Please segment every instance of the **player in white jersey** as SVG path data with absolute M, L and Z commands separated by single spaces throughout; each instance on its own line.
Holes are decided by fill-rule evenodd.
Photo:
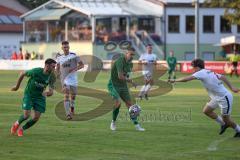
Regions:
M 234 92 L 239 92 L 239 89 L 235 88 L 226 78 L 224 75 L 222 75 L 218 74 L 206 69 L 204 69 L 204 61 L 200 59 L 194 59 L 191 64 L 193 68 L 195 73 L 190 76 L 185 77 L 175 80 L 170 80 L 172 83 L 177 82 L 185 82 L 197 79 L 201 81 L 203 85 L 206 89 L 208 93 L 211 100 L 207 103 L 203 110 L 203 113 L 214 120 L 221 125 L 220 131 L 219 134 L 223 134 L 228 127 L 235 129 L 236 133 L 233 137 L 240 137 L 240 126 L 233 121 L 230 117 L 231 111 L 232 111 L 233 97 L 231 93 L 226 89 L 222 82 L 223 82 Z M 218 106 L 221 110 L 221 116 L 217 115 L 214 111 Z
M 68 120 L 72 119 L 72 115 L 74 114 L 75 100 L 75 99 L 77 92 L 78 81 L 77 76 L 77 71 L 84 67 L 84 65 L 79 56 L 78 56 L 74 53 L 69 52 L 69 42 L 67 41 L 63 41 L 62 44 L 62 49 L 64 53 L 63 55 L 57 57 L 57 74 L 60 75 L 61 82 L 62 88 L 63 93 L 64 91 L 64 105 L 66 113 L 67 118 Z
M 141 100 L 144 96 L 147 101 L 148 99 L 148 93 L 152 86 L 154 82 L 153 81 L 153 74 L 154 68 L 157 63 L 157 58 L 156 54 L 153 54 L 152 51 L 152 46 L 153 45 L 149 44 L 145 47 L 147 47 L 147 52 L 141 55 L 139 59 L 139 63 L 141 63 L 143 67 L 143 71 L 142 71 L 144 78 L 145 83 L 142 87 L 138 96 Z

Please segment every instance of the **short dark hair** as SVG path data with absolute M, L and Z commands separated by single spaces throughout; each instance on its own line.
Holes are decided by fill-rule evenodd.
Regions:
M 152 47 L 152 44 L 148 43 L 146 46 L 146 47 L 150 46 L 148 47 Z
M 70 43 L 67 41 L 62 41 L 62 45 L 68 45 Z
M 52 63 L 56 64 L 57 62 L 53 59 L 49 58 L 45 60 L 45 64 L 52 64 Z
M 194 67 L 198 67 L 202 69 L 204 69 L 205 68 L 204 63 L 205 62 L 201 59 L 195 59 L 191 62 L 191 66 Z

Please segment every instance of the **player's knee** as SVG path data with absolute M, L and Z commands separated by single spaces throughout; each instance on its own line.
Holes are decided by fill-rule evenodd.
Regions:
M 68 88 L 64 88 L 63 91 L 65 94 L 69 94 L 70 92 Z
M 39 116 L 35 116 L 34 118 L 33 116 L 33 121 L 38 121 L 40 117 Z
M 150 83 L 151 86 L 154 85 L 154 81 L 152 80 Z
M 126 106 L 130 107 L 131 105 L 132 107 L 132 103 L 130 102 L 125 102 Z
M 209 115 L 210 113 L 211 112 L 207 109 L 209 108 L 204 108 L 202 112 L 206 115 Z
M 67 94 L 64 95 L 64 100 L 69 100 L 69 95 Z
M 24 114 L 24 118 L 25 120 L 29 118 L 30 116 L 30 114 L 26 114 L 25 116 Z
M 121 103 L 120 101 L 116 101 L 115 104 L 115 105 L 118 109 L 119 107 L 120 109 Z

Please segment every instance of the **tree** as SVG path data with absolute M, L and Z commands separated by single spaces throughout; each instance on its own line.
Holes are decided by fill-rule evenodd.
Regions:
M 33 9 L 49 1 L 50 0 L 18 0 L 20 3 L 30 9 Z
M 205 0 L 205 6 L 214 7 L 220 7 L 225 8 L 225 10 L 224 15 L 225 19 L 229 20 L 232 24 L 236 24 L 240 25 L 240 0 Z

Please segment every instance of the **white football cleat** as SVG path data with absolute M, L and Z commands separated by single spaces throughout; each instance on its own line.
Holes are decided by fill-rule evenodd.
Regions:
M 110 127 L 111 130 L 114 131 L 116 130 L 116 126 L 115 121 L 112 120 Z
M 138 125 L 135 125 L 136 130 L 139 131 L 144 131 L 146 130 L 139 125 L 141 124 L 136 124 Z

